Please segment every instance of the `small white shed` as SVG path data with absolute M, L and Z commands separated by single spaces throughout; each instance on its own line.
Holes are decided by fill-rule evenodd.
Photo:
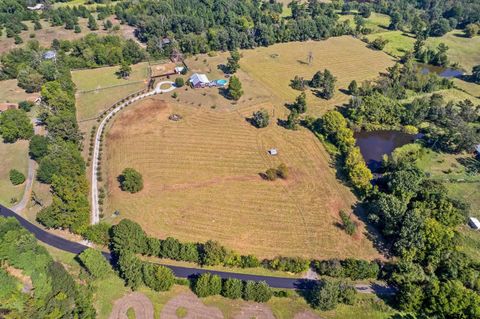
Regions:
M 268 149 L 268 153 L 273 156 L 277 155 L 278 153 L 277 149 L 273 148 L 269 150 Z
M 473 217 L 470 217 L 468 223 L 470 227 L 476 230 L 479 230 L 480 228 L 480 222 L 477 218 Z

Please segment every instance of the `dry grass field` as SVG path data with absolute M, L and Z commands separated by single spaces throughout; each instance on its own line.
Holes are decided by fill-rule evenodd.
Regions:
M 16 78 L 11 80 L 6 80 L 0 81 L 0 102 L 8 102 L 17 103 L 26 100 L 34 100 L 41 95 L 38 93 L 26 93 L 24 89 L 18 87 Z
M 242 51 L 243 57 L 240 61 L 242 69 L 254 79 L 262 83 L 282 101 L 291 102 L 301 93 L 289 87 L 290 82 L 296 75 L 301 76 L 308 80 L 319 70 L 329 69 L 337 79 L 335 96 L 330 100 L 324 100 L 309 93 L 306 97 L 310 115 L 319 115 L 332 108 L 336 105 L 341 105 L 349 100 L 349 96 L 339 91 L 347 88 L 349 83 L 354 79 L 359 83 L 368 79 L 375 79 L 383 71 L 394 63 L 391 57 L 382 52 L 368 49 L 363 42 L 348 36 L 329 38 L 325 41 L 316 42 L 312 41 L 297 43 L 278 44 L 268 47 L 261 47 L 254 50 Z M 306 63 L 309 52 L 313 53 L 313 60 L 311 66 Z
M 28 30 L 21 32 L 20 36 L 24 43 L 22 44 L 16 45 L 13 38 L 7 38 L 5 31 L 0 37 L 0 54 L 8 51 L 14 48 L 22 47 L 30 40 L 35 40 L 39 41 L 40 45 L 45 47 L 49 47 L 53 39 L 64 40 L 73 40 L 81 38 L 85 36 L 89 33 L 95 33 L 101 35 L 105 35 L 109 34 L 118 35 L 127 38 L 136 39 L 134 36 L 134 28 L 125 24 L 121 25 L 118 21 L 114 19 L 114 15 L 108 18 L 112 21 L 113 25 L 120 25 L 120 31 L 108 31 L 103 29 L 102 21 L 97 21 L 100 30 L 92 31 L 87 27 L 88 20 L 80 18 L 79 22 L 82 32 L 80 33 L 74 33 L 74 30 L 67 30 L 62 26 L 51 27 L 49 22 L 43 20 L 39 21 L 42 25 L 42 29 L 34 31 L 33 24 L 29 21 L 24 22 L 28 26 Z M 29 36 L 32 34 L 36 35 L 32 38 Z
M 273 124 L 262 130 L 252 127 L 244 118 L 251 113 L 251 107 L 237 107 L 233 110 L 193 106 L 179 103 L 170 98 L 160 96 L 145 101 L 124 111 L 114 120 L 107 136 L 108 194 L 107 215 L 119 208 L 122 218 L 130 218 L 139 222 L 149 234 L 161 237 L 174 236 L 182 240 L 193 241 L 218 240 L 228 247 L 244 253 L 252 253 L 264 257 L 271 257 L 279 254 L 312 257 L 338 257 L 355 256 L 365 258 L 374 258 L 378 255 L 361 230 L 353 239 L 336 226 L 339 221 L 338 212 L 341 208 L 349 210 L 355 199 L 348 189 L 337 181 L 328 156 L 317 139 L 307 130 L 289 131 Z M 145 189 L 134 195 L 121 192 L 118 186 L 117 177 L 125 167 L 133 167 L 143 173 Z M 285 162 L 291 171 L 288 181 L 267 182 L 260 177 L 259 173 Z M 172 113 L 180 113 L 184 119 L 178 122 L 169 121 L 167 116 Z M 278 157 L 272 157 L 266 153 L 270 147 L 276 147 L 279 151 Z
M 340 209 L 350 210 L 356 199 L 348 188 L 337 180 L 328 155 L 319 141 L 308 130 L 289 131 L 277 125 L 277 119 L 284 119 L 288 112 L 284 104 L 292 101 L 300 92 L 289 88 L 290 80 L 297 74 L 309 79 L 316 71 L 328 68 L 338 79 L 338 89 L 346 88 L 351 80 L 361 81 L 374 78 L 394 62 L 384 53 L 367 49 L 364 43 L 350 37 L 342 37 L 320 42 L 280 44 L 267 48 L 242 51 L 241 68 L 236 74 L 241 80 L 245 93 L 239 101 L 234 103 L 224 98 L 220 89 L 215 88 L 195 90 L 187 87 L 175 90 L 178 96 L 174 99 L 170 93 L 146 100 L 125 110 L 110 123 L 107 136 L 104 175 L 108 194 L 104 212 L 108 221 L 119 222 L 110 215 L 116 210 L 120 210 L 120 218 L 130 218 L 139 222 L 149 234 L 161 237 L 172 236 L 188 241 L 218 240 L 228 247 L 243 253 L 252 253 L 262 257 L 272 257 L 279 254 L 321 258 L 354 256 L 369 259 L 380 257 L 365 233 L 364 225 L 357 220 L 360 231 L 352 238 L 338 227 Z M 186 61 L 190 71 L 206 73 L 210 80 L 225 78 L 218 65 L 226 63 L 227 52 L 213 56 L 203 55 L 190 58 Z M 132 167 L 140 171 L 144 177 L 145 189 L 136 194 L 127 194 L 119 189 L 117 177 L 125 167 Z M 319 115 L 339 104 L 348 101 L 348 96 L 337 90 L 335 98 L 327 102 L 308 93 L 309 114 Z M 284 162 L 290 168 L 290 178 L 267 183 L 259 174 Z M 255 129 L 246 119 L 262 106 L 268 110 L 272 118 L 268 129 Z M 184 117 L 180 122 L 169 121 L 167 116 L 176 112 Z M 315 59 L 310 66 L 304 63 L 311 50 Z M 274 146 L 280 154 L 273 158 L 266 151 Z

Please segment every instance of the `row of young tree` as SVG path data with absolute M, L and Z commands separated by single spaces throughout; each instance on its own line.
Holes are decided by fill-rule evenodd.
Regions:
M 0 263 L 21 270 L 23 274 L 29 277 L 32 281 L 33 289 L 30 294 L 21 291 L 19 282 L 0 266 L 0 311 L 5 318 L 75 318 L 92 319 L 96 318 L 96 313 L 92 303 L 93 301 L 91 290 L 86 286 L 76 282 L 59 262 L 55 262 L 44 247 L 38 244 L 33 235 L 19 225 L 17 219 L 0 217 Z

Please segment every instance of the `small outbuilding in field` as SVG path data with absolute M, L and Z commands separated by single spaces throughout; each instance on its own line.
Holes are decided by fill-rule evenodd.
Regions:
M 269 149 L 268 152 L 270 155 L 274 156 L 278 154 L 278 153 L 277 149 L 273 148 L 271 149 Z
M 469 226 L 473 229 L 478 230 L 480 229 L 480 222 L 477 218 L 473 217 L 470 217 L 468 222 Z
M 189 81 L 192 87 L 195 88 L 201 88 L 209 86 L 210 82 L 205 74 L 194 73 L 190 78 Z

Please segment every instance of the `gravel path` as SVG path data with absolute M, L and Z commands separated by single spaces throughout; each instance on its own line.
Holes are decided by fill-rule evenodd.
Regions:
M 133 308 L 135 315 L 136 319 L 154 319 L 154 309 L 150 299 L 143 294 L 138 292 L 133 292 L 115 301 L 111 314 L 108 319 L 128 319 L 127 314 L 128 309 Z
M 91 182 L 92 186 L 91 197 L 91 224 L 95 224 L 99 223 L 100 219 L 99 215 L 98 198 L 98 176 L 97 172 L 99 164 L 99 157 L 100 139 L 104 129 L 109 120 L 117 113 L 127 106 L 135 102 L 150 96 L 161 93 L 167 93 L 173 91 L 176 87 L 174 86 L 174 82 L 168 81 L 162 81 L 157 84 L 154 90 L 141 95 L 135 97 L 121 104 L 108 113 L 103 119 L 99 125 L 96 133 L 94 147 L 92 162 L 92 171 Z M 166 84 L 171 86 L 166 89 L 161 89 L 161 86 Z
M 176 313 L 177 309 L 182 308 L 186 309 L 187 313 L 183 318 L 188 319 L 223 319 L 224 317 L 222 313 L 219 309 L 215 307 L 211 307 L 204 305 L 200 299 L 195 295 L 192 292 L 181 294 L 168 301 L 166 305 L 164 306 L 160 315 L 160 318 L 165 319 L 177 319 L 178 317 Z

